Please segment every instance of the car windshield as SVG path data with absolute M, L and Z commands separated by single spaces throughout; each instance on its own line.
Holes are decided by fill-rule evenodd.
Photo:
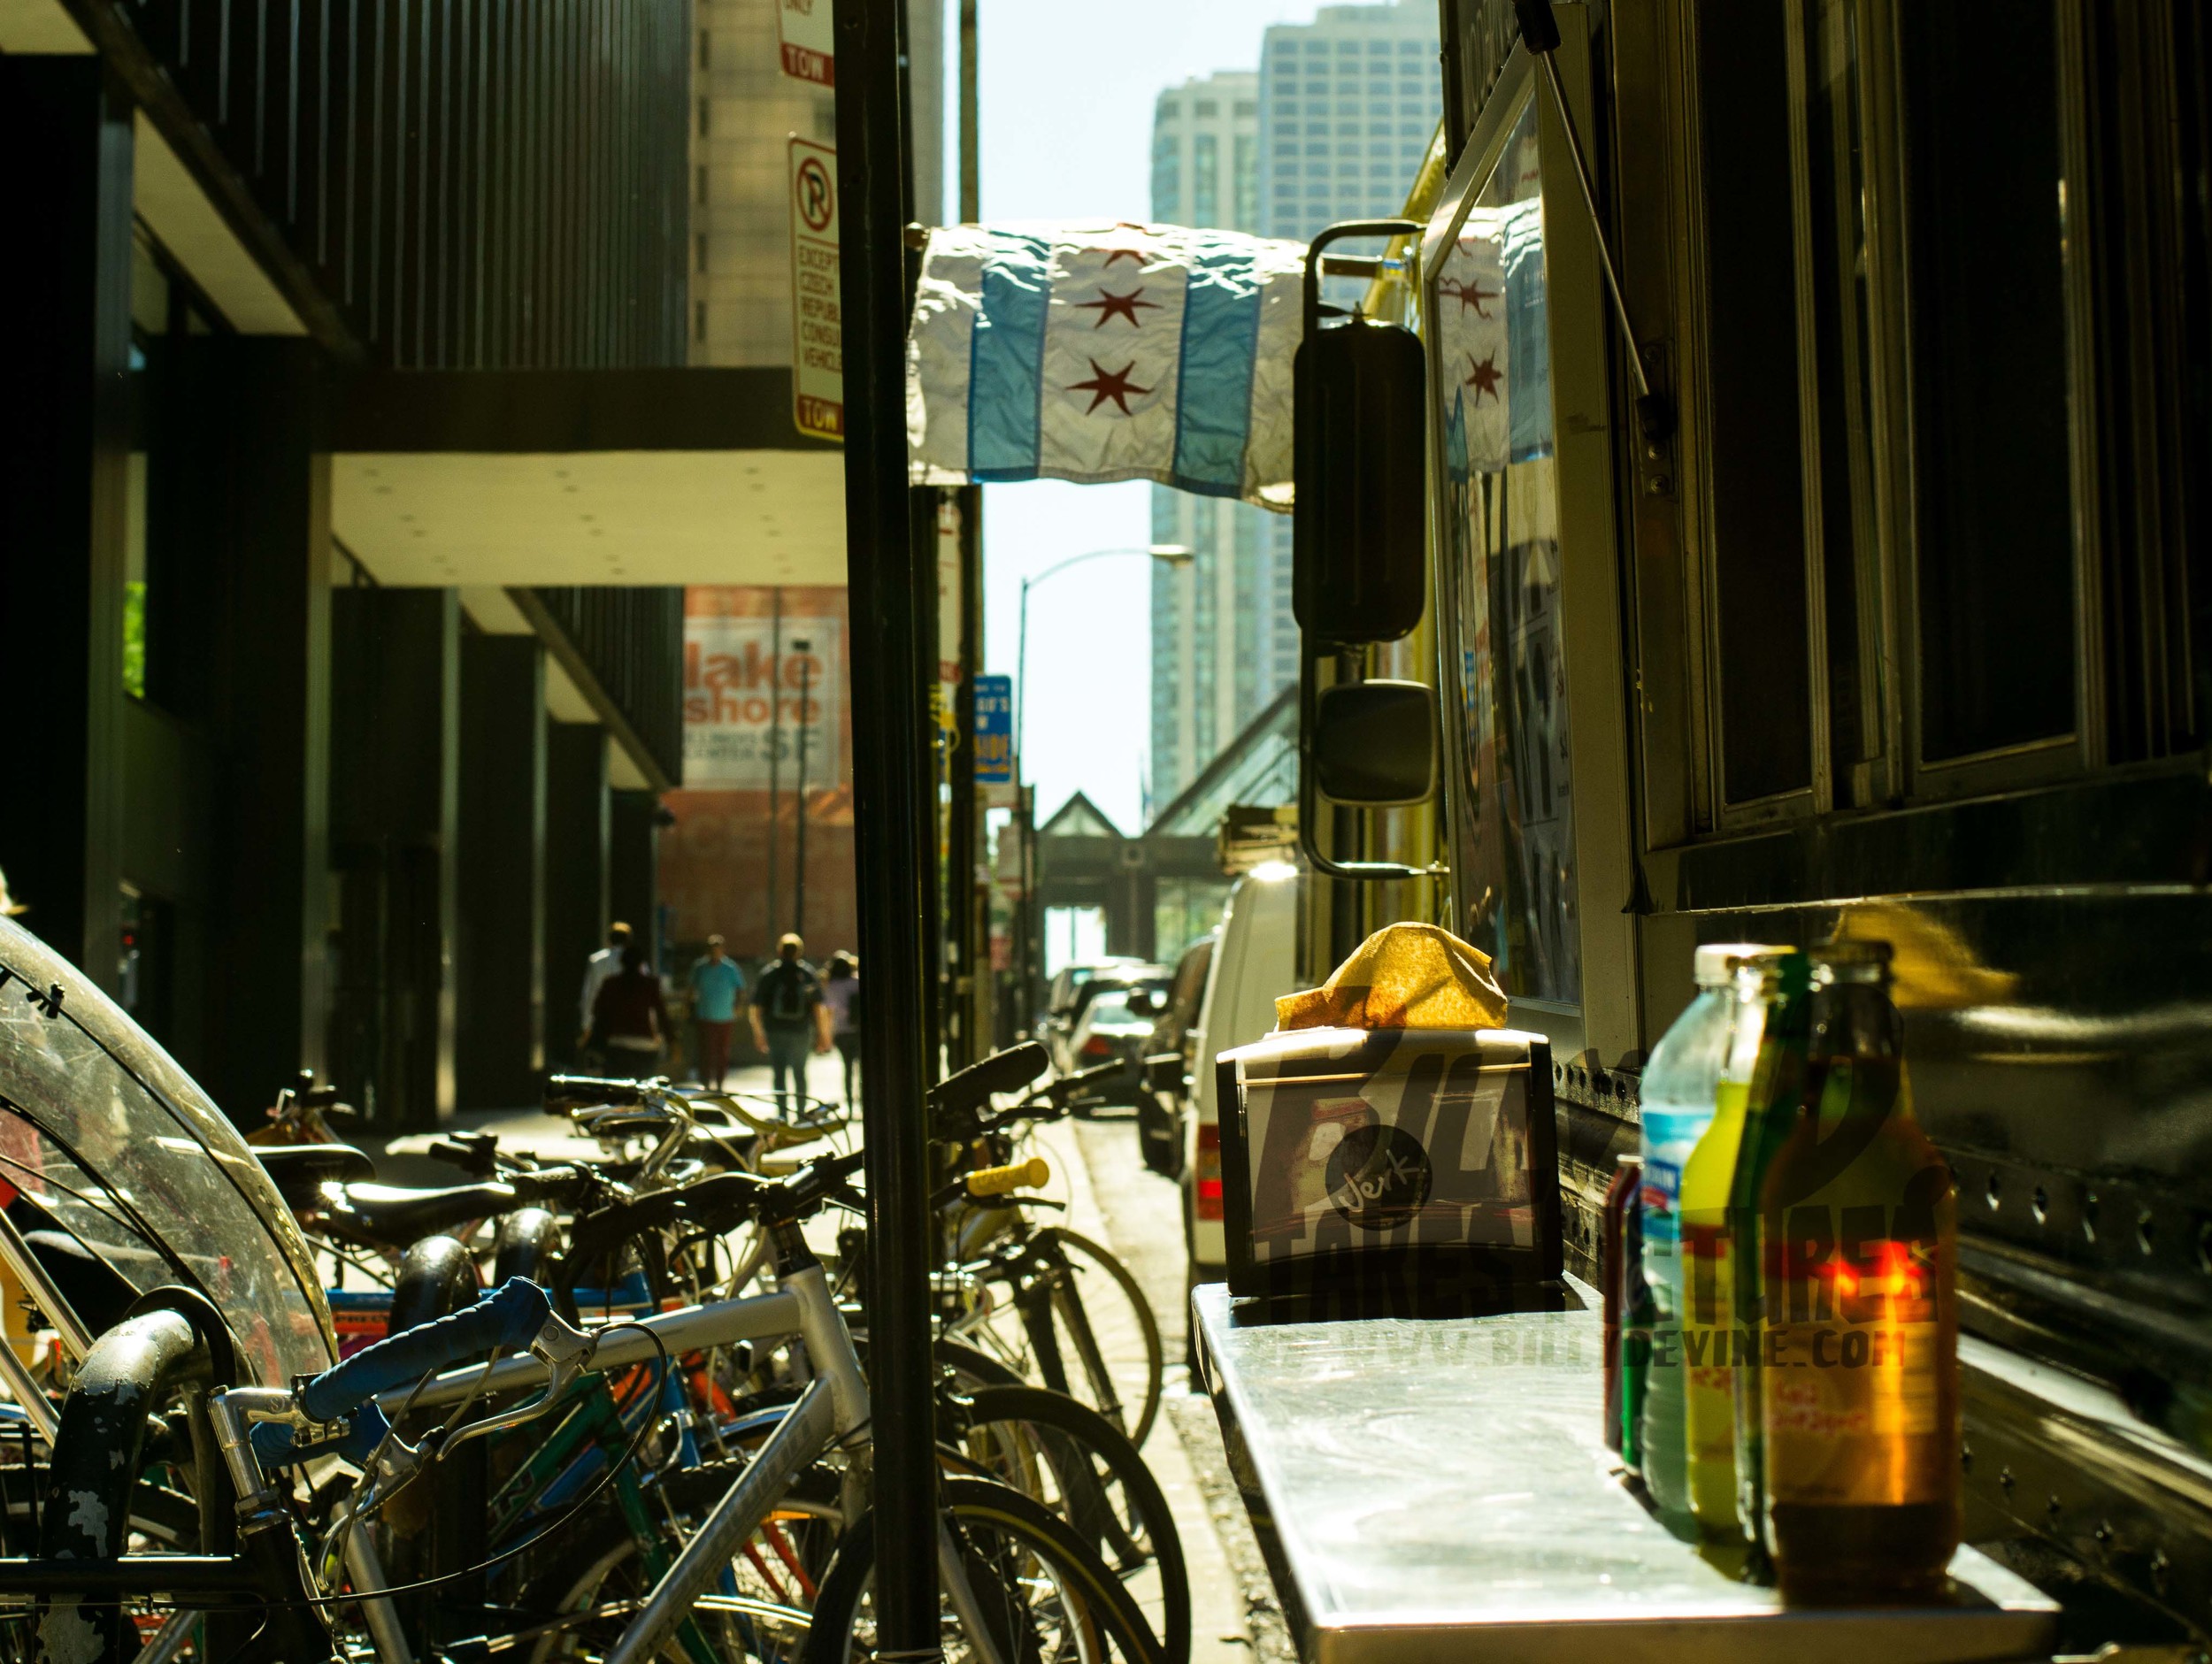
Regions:
M 1094 1028 L 1134 1021 L 1128 1006 L 1126 990 L 1118 989 L 1102 993 L 1092 1004 L 1088 1015 L 1089 1024 Z
M 328 1368 L 336 1355 L 326 1302 L 303 1238 L 243 1139 L 180 1066 L 82 973 L 13 922 L 0 918 L 0 1202 L 28 1229 L 61 1230 L 141 1292 L 180 1281 L 204 1292 L 230 1323 L 245 1374 L 266 1385 Z

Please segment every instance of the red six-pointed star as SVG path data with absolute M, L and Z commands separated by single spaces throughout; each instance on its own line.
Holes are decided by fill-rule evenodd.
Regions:
M 1109 268 L 1119 259 L 1125 257 L 1137 264 L 1141 271 L 1147 257 L 1142 249 L 1125 245 L 1106 249 L 1106 258 L 1103 264 L 1104 268 Z M 1147 228 L 1133 222 L 1118 222 L 1114 229 L 1142 233 Z
M 1486 318 L 1490 316 L 1483 303 L 1488 300 L 1498 298 L 1499 292 L 1486 290 L 1480 286 L 1479 281 L 1463 281 L 1454 280 L 1440 283 L 1440 291 L 1458 300 L 1463 311 L 1471 307 L 1479 317 Z
M 1495 402 L 1499 397 L 1499 382 L 1502 372 L 1494 366 L 1495 354 L 1494 349 L 1479 364 L 1469 356 L 1471 372 L 1463 384 L 1476 388 L 1475 399 L 1478 403 L 1483 393 L 1487 393 Z
M 1090 391 L 1094 396 L 1085 413 L 1089 414 L 1108 400 L 1112 400 L 1125 415 L 1132 414 L 1126 401 L 1129 395 L 1148 395 L 1152 389 L 1133 385 L 1130 380 L 1133 368 L 1133 360 L 1119 372 L 1107 372 L 1094 359 L 1089 361 L 1094 376 L 1092 380 L 1071 384 L 1067 391 Z
M 1096 309 L 1099 314 L 1094 325 L 1095 330 L 1118 313 L 1135 326 L 1141 326 L 1141 320 L 1137 316 L 1137 309 L 1158 310 L 1160 304 L 1141 300 L 1142 287 L 1125 295 L 1104 289 L 1102 285 L 1099 300 L 1073 303 L 1078 309 Z

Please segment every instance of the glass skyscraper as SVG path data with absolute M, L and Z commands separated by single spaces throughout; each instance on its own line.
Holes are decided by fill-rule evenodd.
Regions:
M 1222 73 L 1164 91 L 1156 104 L 1152 156 L 1151 218 L 1164 223 L 1235 229 L 1304 242 L 1331 222 L 1390 215 L 1400 210 L 1440 115 L 1435 7 L 1424 0 L 1400 0 L 1391 4 L 1324 6 L 1312 24 L 1273 26 L 1264 32 L 1259 73 Z M 1296 676 L 1296 631 L 1290 607 L 1290 519 L 1240 503 L 1154 487 L 1152 538 L 1192 548 L 1195 559 L 1180 568 L 1156 567 L 1153 574 L 1151 735 L 1147 820 L 1187 785 Z

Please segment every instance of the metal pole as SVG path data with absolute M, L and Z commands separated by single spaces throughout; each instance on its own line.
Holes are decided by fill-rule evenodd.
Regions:
M 794 649 L 799 656 L 799 691 L 797 713 L 796 781 L 795 787 L 795 874 L 793 931 L 803 937 L 805 929 L 807 812 L 806 772 L 810 722 L 808 702 L 810 666 L 810 641 L 795 640 Z
M 772 590 L 771 722 L 767 861 L 767 922 L 765 950 L 772 958 L 778 936 L 780 909 L 778 859 L 779 846 L 780 723 L 780 677 L 782 649 L 782 590 L 780 585 Z
M 927 1660 L 941 1654 L 936 1573 L 936 1491 L 929 1270 L 931 1234 L 924 1106 L 928 1037 L 924 1032 L 929 893 L 922 870 L 933 824 L 933 757 L 926 712 L 913 696 L 925 660 L 918 601 L 935 573 L 913 539 L 904 423 L 906 137 L 899 0 L 847 0 L 836 8 L 837 118 L 849 579 L 853 617 L 869 621 L 870 650 L 853 656 L 855 833 L 862 958 L 868 968 L 871 1017 L 862 1034 L 867 1192 L 878 1653 Z
M 961 0 L 959 50 L 960 167 L 958 213 L 962 223 L 979 223 L 979 109 L 978 0 Z
M 1027 703 L 1025 664 L 1026 631 L 1029 594 L 1034 579 L 1025 577 L 1021 585 L 1018 620 L 1018 657 L 1015 684 L 1015 775 L 1018 790 L 1023 786 L 1025 774 L 1025 718 Z

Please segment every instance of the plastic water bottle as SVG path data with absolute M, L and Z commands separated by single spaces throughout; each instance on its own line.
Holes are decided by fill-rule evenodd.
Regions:
M 1639 1454 L 1643 1477 L 1663 1519 L 1671 1528 L 1686 1531 L 1692 1526 L 1686 1414 L 1686 1366 L 1681 1336 L 1685 1299 L 1678 1214 L 1682 1169 L 1714 1117 L 1717 1089 L 1727 1056 L 1737 1003 L 1733 993 L 1736 970 L 1746 960 L 1772 950 L 1755 944 L 1701 945 L 1694 955 L 1695 997 L 1651 1052 L 1641 1077 L 1642 1175 L 1640 1196 L 1642 1275 L 1650 1291 L 1652 1319 L 1648 1369 L 1643 1392 Z

